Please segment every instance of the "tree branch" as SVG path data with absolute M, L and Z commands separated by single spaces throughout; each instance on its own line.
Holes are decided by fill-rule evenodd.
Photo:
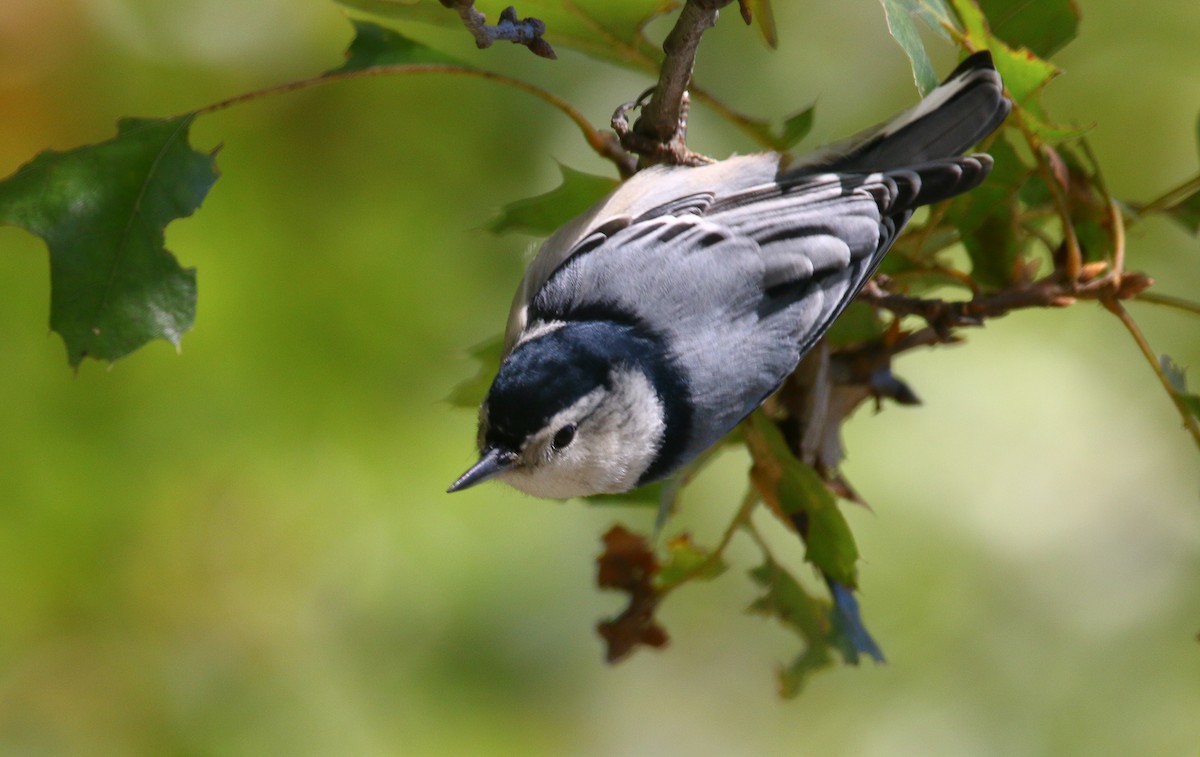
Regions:
M 484 14 L 474 8 L 474 0 L 439 0 L 443 6 L 456 11 L 474 38 L 479 49 L 490 47 L 496 41 L 508 41 L 528 47 L 536 55 L 550 59 L 556 59 L 556 54 L 552 48 L 542 37 L 546 30 L 545 22 L 533 17 L 518 20 L 515 8 L 510 6 L 501 11 L 498 25 L 488 25 Z
M 641 155 L 639 165 L 643 167 L 657 163 L 695 165 L 710 162 L 707 158 L 692 152 L 686 146 L 688 104 L 687 89 L 691 81 L 697 49 L 705 31 L 715 25 L 721 8 L 733 0 L 688 0 L 663 44 L 664 57 L 658 83 L 643 106 L 645 95 L 636 102 L 621 106 L 613 116 L 613 125 L 626 149 Z M 629 110 L 641 106 L 641 114 L 630 130 L 626 116 Z
M 924 319 L 939 337 L 948 338 L 955 327 L 982 325 L 985 319 L 1001 317 L 1015 310 L 1034 307 L 1049 308 L 1070 306 L 1078 299 L 1109 301 L 1131 299 L 1153 284 L 1153 280 L 1139 272 L 1116 272 L 1082 280 L 1070 280 L 1060 272 L 1055 272 L 1026 286 L 1015 287 L 969 300 L 951 301 L 935 298 L 921 298 L 890 292 L 885 289 L 887 279 L 869 281 L 858 298 L 875 307 L 882 307 L 900 316 L 915 315 Z M 1100 272 L 1085 266 L 1084 274 Z

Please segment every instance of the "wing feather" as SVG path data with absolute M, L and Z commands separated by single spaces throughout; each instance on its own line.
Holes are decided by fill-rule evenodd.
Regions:
M 538 291 L 527 309 L 530 322 L 618 317 L 641 325 L 664 339 L 678 365 L 685 368 L 698 421 L 688 452 L 696 452 L 712 443 L 771 394 L 867 281 L 917 206 L 967 190 L 982 180 L 991 162 L 984 156 L 968 156 L 897 171 L 864 175 L 821 175 L 752 187 L 720 198 L 676 203 L 676 215 L 657 207 L 635 218 L 585 237 Z

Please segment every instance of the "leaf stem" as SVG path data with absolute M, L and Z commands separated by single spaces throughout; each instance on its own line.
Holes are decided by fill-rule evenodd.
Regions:
M 1107 206 L 1111 236 L 1114 250 L 1112 264 L 1112 275 L 1119 279 L 1124 274 L 1125 254 L 1125 230 L 1124 217 L 1116 200 L 1111 193 L 1105 180 L 1098 161 L 1086 137 L 1081 137 L 1079 141 L 1082 150 L 1092 166 L 1095 185 L 1099 190 Z
M 378 66 L 344 72 L 328 73 L 320 76 L 288 82 L 233 96 L 192 111 L 196 115 L 205 115 L 269 96 L 297 91 L 332 82 L 368 77 L 403 74 L 450 74 L 478 78 L 509 86 L 532 95 L 562 112 L 579 128 L 589 146 L 602 157 L 613 162 L 623 173 L 633 164 L 633 159 L 621 147 L 614 134 L 598 130 L 579 110 L 561 98 L 546 90 L 519 79 L 490 71 L 452 64 L 402 64 Z
M 724 551 L 727 547 L 739 527 L 748 523 L 748 519 L 754 508 L 759 502 L 759 497 L 755 488 L 750 486 L 738 510 L 724 531 L 720 540 L 707 557 L 692 570 L 671 584 L 660 588 L 658 592 L 660 600 L 672 591 L 699 575 L 703 575 L 712 569 L 720 560 Z
M 1200 422 L 1192 414 L 1163 370 L 1159 358 L 1149 344 L 1136 322 L 1120 302 L 1113 299 L 1106 299 L 1101 302 L 1111 312 L 1118 317 L 1133 337 L 1140 350 L 1175 405 L 1182 418 L 1184 426 L 1192 437 L 1198 448 L 1200 448 Z
M 1149 215 L 1166 210 L 1195 192 L 1200 191 L 1200 173 L 1198 175 L 1167 191 L 1158 197 L 1143 205 L 1135 206 L 1139 217 Z
M 756 143 L 767 149 L 779 149 L 778 145 L 770 139 L 769 134 L 765 131 L 763 122 L 734 110 L 705 89 L 694 85 L 687 91 L 698 101 L 703 103 L 721 117 L 730 122 Z
M 1014 103 L 1012 119 L 1022 134 L 1038 165 L 1038 171 L 1050 192 L 1057 213 L 1062 223 L 1066 252 L 1064 270 L 1068 282 L 1077 282 L 1083 263 L 1083 257 L 1063 188 L 1048 163 L 1039 141 L 1024 119 L 1022 109 Z
M 594 33 L 603 38 L 605 43 L 613 49 L 621 52 L 629 63 L 643 68 L 651 72 L 658 68 L 658 62 L 636 47 L 626 43 L 589 15 L 570 0 L 562 0 L 564 10 L 574 15 Z M 644 36 L 639 29 L 637 40 L 645 42 Z
M 1151 291 L 1145 291 L 1137 295 L 1136 300 L 1175 308 L 1194 314 L 1200 315 L 1200 303 L 1190 301 L 1176 297 Z

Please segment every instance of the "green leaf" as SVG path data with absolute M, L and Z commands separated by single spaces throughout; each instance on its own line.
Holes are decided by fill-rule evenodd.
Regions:
M 778 671 L 780 695 L 790 699 L 798 695 L 813 674 L 829 667 L 833 661 L 830 651 L 829 636 L 831 629 L 829 604 L 808 594 L 794 578 L 768 556 L 764 564 L 750 572 L 751 577 L 765 592 L 748 607 L 747 612 L 777 618 L 804 640 L 805 648 L 788 666 Z
M 498 335 L 476 345 L 470 349 L 470 357 L 480 364 L 476 375 L 459 383 L 446 399 L 452 406 L 472 409 L 476 409 L 481 405 L 487 394 L 500 362 L 503 351 L 504 340 L 503 335 Z
M 494 233 L 518 231 L 536 235 L 548 235 L 567 221 L 582 213 L 615 188 L 619 182 L 614 179 L 585 173 L 559 164 L 563 182 L 556 188 L 547 193 L 508 204 L 502 208 L 496 218 L 486 224 L 485 228 Z
M 831 347 L 841 347 L 869 342 L 881 336 L 884 330 L 884 326 L 875 309 L 862 302 L 856 301 L 851 303 L 835 321 L 824 337 Z
M 999 205 L 987 209 L 985 214 L 971 234 L 963 238 L 963 242 L 972 263 L 971 274 L 973 281 L 982 288 L 994 290 L 1003 289 L 1013 281 L 1020 249 L 1015 208 L 1010 205 Z
M 953 222 L 963 237 L 973 234 L 998 205 L 1014 204 L 1019 193 L 1031 191 L 1027 180 L 1034 172 L 1033 167 L 1026 165 L 1008 140 L 1000 137 L 989 146 L 988 153 L 993 157 L 993 168 L 987 179 L 977 188 L 954 199 L 947 212 L 947 218 Z M 1047 203 L 1050 197 L 1041 184 Z
M 659 482 L 636 488 L 630 491 L 612 494 L 596 494 L 584 498 L 589 505 L 608 506 L 658 507 L 660 503 L 664 484 Z
M 686 580 L 696 579 L 705 580 L 712 580 L 724 573 L 728 566 L 720 557 L 710 562 L 712 554 L 706 549 L 694 543 L 687 533 L 669 539 L 666 544 L 667 557 L 655 579 L 655 583 L 660 591 Z
M 956 198 L 947 210 L 946 217 L 958 229 L 972 264 L 972 279 L 982 287 L 999 289 L 1011 282 L 1020 248 L 1018 222 L 1019 194 L 1032 173 L 1032 168 L 1026 166 L 1011 145 L 1006 139 L 997 139 L 988 149 L 994 160 L 993 171 L 982 185 L 971 192 Z
M 985 15 L 994 34 L 1013 48 L 1025 47 L 1039 57 L 1047 58 L 1061 49 L 1077 35 L 1080 18 L 1080 12 L 1075 0 L 1039 0 L 1035 3 L 1028 0 L 978 0 L 978 4 Z
M 1160 356 L 1160 367 L 1175 395 L 1195 418 L 1200 419 L 1200 395 L 1195 394 L 1188 391 L 1185 369 L 1177 364 L 1172 358 L 1164 354 Z
M 1171 218 L 1186 228 L 1193 234 L 1200 234 L 1200 189 L 1162 211 Z
M 785 118 L 783 122 L 777 126 L 765 120 L 739 115 L 734 119 L 737 126 L 763 146 L 776 151 L 786 151 L 806 136 L 812 128 L 815 112 L 815 103 Z
M 769 0 L 739 0 L 740 9 L 743 18 L 748 25 L 753 20 L 757 20 L 757 26 L 766 44 L 772 49 L 776 49 L 778 45 L 778 37 L 772 8 Z
M 1186 378 L 1186 370 L 1176 362 L 1169 356 L 1163 353 L 1159 359 L 1161 369 L 1170 386 L 1178 393 L 1187 393 Z
M 1034 103 L 1028 103 L 1026 108 L 1020 115 L 1025 127 L 1036 134 L 1043 143 L 1057 144 L 1078 139 L 1084 136 L 1091 130 L 1091 126 L 1082 127 L 1066 126 L 1047 122 L 1039 112 L 1040 108 Z M 1030 108 L 1029 104 L 1035 106 Z
M 943 0 L 881 0 L 890 33 L 910 59 L 915 83 L 922 96 L 937 86 L 939 82 L 920 35 L 917 23 L 918 19 L 943 37 L 947 37 L 944 26 L 953 26 L 953 22 Z
M 837 504 L 836 498 L 813 469 L 793 456 L 778 428 L 760 410 L 752 414 L 744 426 L 744 434 L 754 462 L 751 477 L 764 500 L 779 513 L 792 520 L 799 516 L 807 524 L 802 534 L 806 544 L 805 559 L 817 566 L 825 575 L 848 587 L 856 587 L 856 564 L 858 553 L 852 534 Z
M 115 139 L 63 152 L 45 151 L 0 183 L 0 223 L 20 226 L 46 241 L 51 259 L 51 328 L 63 337 L 71 366 L 76 366 L 86 357 L 113 362 L 158 337 L 177 345 L 193 323 L 196 301 L 195 272 L 183 269 L 164 246 L 164 228 L 171 221 L 194 213 L 217 178 L 213 155 L 194 151 L 187 142 L 193 114 L 165 120 L 121 119 Z
M 961 19 L 968 40 L 974 49 L 991 49 L 996 68 L 1004 80 L 1005 87 L 1016 104 L 1028 109 L 1037 110 L 1036 96 L 1049 80 L 1060 72 L 1057 68 L 1026 49 L 1014 49 L 992 33 L 982 12 L 974 0 L 949 0 Z
M 341 74 L 378 66 L 418 64 L 446 64 L 466 66 L 460 61 L 410 39 L 391 29 L 364 20 L 350 19 L 357 33 L 346 53 L 346 61 L 341 67 L 327 71 L 325 75 Z
M 517 6 L 520 16 L 538 18 L 546 24 L 545 39 L 556 49 L 563 47 L 571 48 L 595 58 L 645 70 L 654 70 L 661 54 L 645 42 L 640 31 L 650 20 L 683 5 L 677 0 L 575 0 L 569 3 L 558 0 L 523 0 Z M 341 5 L 385 18 L 432 24 L 445 28 L 462 28 L 462 22 L 455 12 L 442 6 L 437 0 L 335 0 Z M 489 23 L 495 24 L 501 10 L 511 3 L 507 1 L 481 0 L 475 6 L 486 15 Z
M 785 118 L 781 131 L 775 143 L 775 150 L 787 150 L 808 135 L 814 125 L 815 103 Z

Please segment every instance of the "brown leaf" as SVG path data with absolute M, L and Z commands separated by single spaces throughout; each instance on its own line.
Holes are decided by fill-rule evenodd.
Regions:
M 653 579 L 660 569 L 657 559 L 644 538 L 616 524 L 603 537 L 605 550 L 597 560 L 597 583 L 600 588 L 620 590 L 629 594 L 629 605 L 619 616 L 597 623 L 597 631 L 606 642 L 606 660 L 611 663 L 620 661 L 642 645 L 657 648 L 665 646 L 668 641 L 667 632 L 655 622 L 654 613 L 660 599 L 653 585 Z
M 644 586 L 649 587 L 652 579 L 659 569 L 656 558 L 643 537 L 628 530 L 620 525 L 614 525 L 603 537 L 605 552 L 597 559 L 598 569 L 598 583 L 599 587 L 629 591 Z

